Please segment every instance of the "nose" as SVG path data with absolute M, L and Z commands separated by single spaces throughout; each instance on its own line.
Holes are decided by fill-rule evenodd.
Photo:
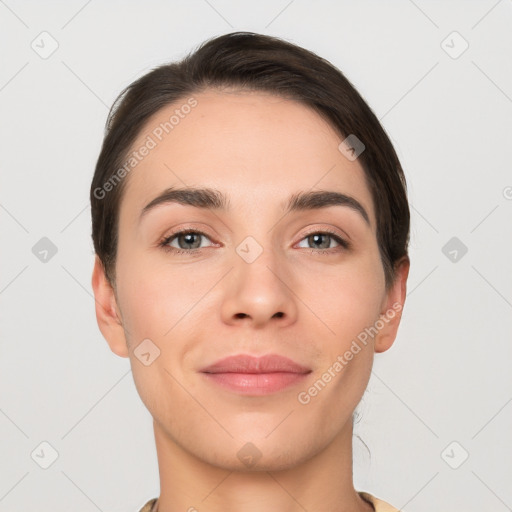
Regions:
M 265 249 L 257 259 L 249 263 L 235 253 L 234 262 L 234 267 L 226 277 L 224 285 L 221 313 L 222 319 L 226 324 L 235 325 L 247 324 L 255 328 L 262 328 L 268 324 L 272 324 L 282 327 L 295 323 L 297 316 L 297 297 L 294 291 L 293 277 L 283 261 L 278 259 L 271 249 Z

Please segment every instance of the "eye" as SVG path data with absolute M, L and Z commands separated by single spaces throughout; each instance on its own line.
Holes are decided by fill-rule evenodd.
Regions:
M 333 241 L 345 249 L 350 249 L 350 244 L 345 240 L 338 235 L 333 232 L 327 231 L 316 231 L 308 234 L 303 240 L 307 241 L 308 244 L 313 244 L 304 248 L 314 248 L 322 250 L 332 249 L 331 242 Z
M 204 238 L 211 241 L 208 235 L 200 231 L 188 229 L 176 232 L 164 238 L 158 245 L 166 251 L 177 253 L 194 253 L 199 249 L 209 247 L 202 244 L 202 239 Z M 328 249 L 337 249 L 330 244 L 334 241 L 340 247 L 350 250 L 351 244 L 337 234 L 328 230 L 326 231 L 319 231 L 311 232 L 300 241 L 305 241 L 310 245 L 307 247 L 300 246 L 304 248 L 318 249 L 321 251 L 329 252 Z M 333 253 L 338 251 L 329 251 Z
M 204 247 L 201 243 L 201 238 L 203 237 L 210 240 L 206 234 L 200 231 L 194 230 L 183 230 L 174 233 L 171 235 L 163 239 L 159 244 L 165 251 L 182 252 L 193 252 L 196 250 Z M 177 247 L 169 244 L 177 242 Z

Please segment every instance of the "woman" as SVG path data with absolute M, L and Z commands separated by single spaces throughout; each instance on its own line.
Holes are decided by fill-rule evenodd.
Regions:
M 99 327 L 114 354 L 129 358 L 137 390 L 152 416 L 160 475 L 160 496 L 147 502 L 140 512 L 229 511 L 389 512 L 397 509 L 368 493 L 354 490 L 352 474 L 353 414 L 368 384 L 375 352 L 384 352 L 394 343 L 404 304 L 408 271 L 409 210 L 404 175 L 393 146 L 370 108 L 338 69 L 311 52 L 275 37 L 238 32 L 211 39 L 182 61 L 158 67 L 129 86 L 114 105 L 91 186 L 92 234 L 96 255 L 92 279 Z

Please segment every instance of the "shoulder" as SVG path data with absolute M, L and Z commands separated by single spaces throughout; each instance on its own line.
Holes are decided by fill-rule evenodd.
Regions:
M 157 498 L 152 498 L 154 499 L 149 500 L 140 510 L 139 512 L 154 512 L 153 509 L 155 507 L 157 500 Z
M 359 495 L 366 501 L 370 503 L 374 506 L 376 512 L 400 512 L 400 511 L 388 503 L 382 500 L 377 498 L 370 494 L 366 492 L 358 492 Z M 158 498 L 153 498 L 146 503 L 139 512 L 154 512 L 153 509 L 155 506 Z
M 359 495 L 366 501 L 370 503 L 374 506 L 376 512 L 400 512 L 399 510 L 388 503 L 382 500 L 375 497 L 369 493 L 365 492 L 358 492 Z

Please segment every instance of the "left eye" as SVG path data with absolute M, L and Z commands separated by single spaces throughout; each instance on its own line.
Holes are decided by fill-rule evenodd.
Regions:
M 305 248 L 330 249 L 330 243 L 333 239 L 338 245 L 347 248 L 348 246 L 347 242 L 338 236 L 330 233 L 319 232 L 310 234 L 303 239 L 309 243 L 314 244 Z
M 206 234 L 198 231 L 181 231 L 183 232 L 178 232 L 168 237 L 162 241 L 161 245 L 168 249 L 181 250 L 192 250 L 201 248 L 201 236 L 209 239 Z M 170 245 L 170 242 L 176 240 L 178 243 L 178 247 Z M 179 243 L 183 241 L 183 244 Z M 185 247 L 181 246 L 185 244 Z M 188 246 L 186 245 L 191 245 L 192 247 Z
M 199 231 L 193 231 L 189 230 L 175 233 L 164 239 L 159 245 L 169 251 L 187 252 L 196 250 L 207 246 L 202 245 L 202 238 L 212 241 L 206 234 Z M 350 245 L 345 240 L 338 236 L 328 232 L 315 232 L 309 234 L 301 240 L 301 244 L 305 240 L 307 244 L 312 244 L 307 247 L 298 245 L 303 248 L 320 249 L 331 249 L 331 242 L 333 241 L 341 247 L 348 249 Z M 175 241 L 179 246 L 172 245 Z

